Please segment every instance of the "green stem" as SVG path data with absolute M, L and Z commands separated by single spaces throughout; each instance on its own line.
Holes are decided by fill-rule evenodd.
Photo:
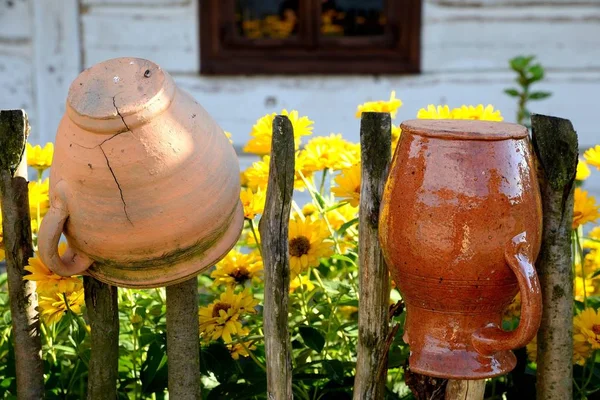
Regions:
M 239 342 L 248 354 L 252 360 L 256 363 L 257 366 L 265 372 L 266 372 L 266 368 L 256 357 L 250 349 L 246 346 L 244 342 Z
M 322 196 L 323 194 L 324 188 L 328 170 L 326 167 L 322 172 L 322 174 L 320 186 L 319 192 Z
M 262 250 L 258 236 L 258 235 L 255 228 L 253 219 L 248 219 L 251 230 L 254 238 L 256 242 L 259 253 L 262 260 Z

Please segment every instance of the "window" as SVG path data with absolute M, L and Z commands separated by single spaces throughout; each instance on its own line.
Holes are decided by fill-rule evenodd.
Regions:
M 421 0 L 202 0 L 200 10 L 201 74 L 346 74 L 417 73 L 420 68 L 420 46 Z

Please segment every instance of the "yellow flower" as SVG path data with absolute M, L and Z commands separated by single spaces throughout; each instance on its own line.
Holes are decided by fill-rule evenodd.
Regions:
M 244 209 L 244 217 L 248 219 L 253 219 L 258 214 L 262 214 L 265 205 L 266 197 L 266 193 L 259 186 L 254 193 L 251 189 L 241 190 L 240 194 L 240 198 Z
M 52 272 L 42 261 L 39 257 L 38 253 L 36 251 L 36 257 L 29 258 L 29 264 L 25 268 L 25 270 L 31 273 L 23 277 L 23 279 L 36 282 L 36 289 L 40 296 L 44 295 L 50 297 L 55 293 L 65 293 L 69 294 L 82 289 L 82 281 L 76 277 L 66 277 L 60 276 Z M 58 248 L 58 252 L 61 257 L 64 254 L 67 248 L 66 243 L 61 243 Z
M 28 187 L 29 194 L 30 214 L 32 218 L 36 218 L 37 214 L 38 206 L 39 203 L 40 213 L 40 217 L 44 216 L 48 210 L 50 205 L 49 196 L 49 179 L 47 178 L 40 183 L 33 181 L 29 182 Z
M 302 207 L 302 214 L 306 217 L 314 216 L 318 215 L 318 210 L 316 206 L 312 203 L 308 203 Z
M 533 362 L 537 362 L 537 336 L 534 336 L 534 337 L 530 343 L 526 345 L 526 351 L 529 361 Z
M 348 201 L 351 206 L 358 207 L 360 198 L 361 176 L 361 164 L 359 163 L 349 168 L 345 169 L 333 179 L 337 186 L 332 188 L 332 192 L 334 196 L 340 198 L 344 201 Z
M 309 141 L 300 153 L 298 157 L 302 159 L 305 171 L 312 172 L 327 169 L 338 170 L 349 166 L 347 161 L 354 156 L 351 146 L 352 144 L 343 139 L 341 134 L 332 134 L 327 137 L 315 137 Z
M 471 120 L 498 121 L 504 120 L 499 110 L 494 110 L 494 108 L 490 103 L 485 107 L 481 104 L 476 106 L 468 105 L 470 106 L 464 105 L 459 108 L 452 109 L 452 119 Z
M 577 166 L 576 175 L 576 180 L 581 181 L 585 180 L 586 179 L 590 176 L 591 172 L 588 165 L 585 161 L 580 159 L 578 162 Z
M 390 95 L 390 99 L 386 101 L 378 101 L 366 102 L 362 104 L 357 107 L 356 118 L 360 118 L 363 112 L 389 112 L 392 119 L 396 117 L 397 111 L 403 104 L 400 99 L 395 98 L 395 91 L 392 91 Z
M 588 164 L 595 166 L 596 168 L 600 170 L 600 145 L 596 145 L 596 146 L 585 151 L 584 156 L 584 157 Z
M 310 292 L 314 289 L 314 285 L 309 278 L 305 275 L 296 275 L 295 277 L 291 277 L 290 282 L 290 293 L 292 293 L 297 289 L 302 286 L 306 289 L 305 290 Z
M 211 273 L 210 277 L 214 279 L 214 285 L 225 285 L 233 287 L 237 285 L 243 285 L 249 281 L 259 282 L 263 271 L 263 264 L 261 259 L 256 253 L 244 254 L 234 249 L 229 252 L 216 266 L 216 269 Z
M 345 204 L 333 210 L 326 212 L 327 219 L 330 223 L 331 227 L 336 231 L 341 228 L 343 224 L 352 220 L 358 217 L 358 208 L 354 207 L 350 204 Z
M 228 344 L 227 347 L 231 355 L 234 360 L 238 360 L 240 356 L 246 357 L 250 356 L 247 350 L 255 350 L 256 346 L 250 341 L 243 343 Z
M 575 300 L 582 301 L 584 300 L 584 284 L 585 286 L 585 297 L 592 295 L 594 293 L 595 289 L 592 279 L 584 279 L 578 276 L 574 277 L 574 296 Z
M 307 218 L 306 220 L 296 219 L 290 220 L 289 229 L 289 245 L 290 267 L 293 276 L 298 275 L 309 268 L 318 266 L 321 258 L 329 256 L 333 254 L 332 244 L 329 240 L 330 234 L 326 225 L 322 220 L 312 220 Z
M 39 145 L 33 146 L 27 142 L 27 164 L 31 167 L 37 169 L 40 173 L 51 166 L 54 152 L 54 147 L 53 143 L 49 142 L 43 148 Z
M 418 119 L 452 119 L 452 115 L 450 110 L 447 105 L 442 106 L 440 105 L 436 106 L 432 104 L 429 104 L 426 109 L 422 108 L 418 111 L 417 116 Z
M 238 335 L 242 336 L 248 334 L 248 329 L 242 326 L 241 319 L 245 314 L 256 314 L 254 307 L 259 303 L 253 297 L 248 289 L 236 294 L 231 287 L 221 294 L 219 300 L 216 300 L 208 306 L 199 308 L 199 326 L 200 332 L 205 341 L 216 340 L 222 337 L 225 343 L 230 343 L 232 339 L 231 335 Z
M 575 188 L 574 195 L 574 210 L 572 228 L 575 229 L 579 226 L 589 222 L 593 222 L 600 217 L 600 208 L 596 205 L 594 196 L 588 196 L 588 193 L 580 188 Z
M 261 117 L 254 125 L 250 134 L 252 137 L 242 151 L 262 155 L 269 154 L 271 150 L 271 146 L 273 125 L 273 121 L 277 113 L 272 113 Z M 298 111 L 294 110 L 290 112 L 284 109 L 281 114 L 289 117 L 293 127 L 295 142 L 295 148 L 298 149 L 301 141 L 300 137 L 312 134 L 314 120 L 310 120 L 307 116 L 299 117 Z
M 257 191 L 260 188 L 266 191 L 266 186 L 267 188 L 270 163 L 270 156 L 265 156 L 259 161 L 255 162 L 248 168 L 244 172 L 244 178 L 247 187 L 253 191 Z M 301 159 L 297 158 L 295 164 L 295 171 L 296 169 L 294 184 L 295 189 L 303 191 L 305 187 L 305 185 L 300 176 L 299 171 L 301 171 L 306 179 L 310 181 L 312 178 L 312 173 L 303 169 L 304 167 Z
M 355 306 L 348 305 L 344 306 L 340 306 L 339 309 L 340 313 L 347 319 L 349 320 L 353 320 L 357 319 L 359 308 Z
M 509 319 L 515 318 L 520 316 L 521 306 L 521 298 L 520 293 L 517 293 L 517 294 L 512 301 L 508 306 L 504 312 L 504 319 Z
M 577 333 L 574 334 L 574 338 L 575 342 L 589 345 L 594 350 L 600 349 L 600 315 L 592 308 L 586 308 L 574 318 L 574 326 L 577 327 Z
M 41 317 L 47 325 L 51 325 L 59 321 L 68 309 L 69 309 L 78 315 L 81 311 L 81 307 L 84 303 L 84 290 L 82 288 L 69 294 L 57 292 L 40 295 L 38 304 L 40 311 Z M 65 295 L 68 303 L 68 308 L 65 300 Z

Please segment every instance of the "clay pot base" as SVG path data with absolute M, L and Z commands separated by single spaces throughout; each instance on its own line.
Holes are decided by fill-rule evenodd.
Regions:
M 471 337 L 473 332 L 491 322 L 499 323 L 502 315 L 493 315 L 488 312 L 479 314 L 462 314 L 428 310 L 407 304 L 407 317 L 405 327 L 419 326 L 414 332 L 409 330 L 405 332 L 404 339 L 410 346 L 411 351 L 409 361 L 411 371 L 435 377 L 450 379 L 484 379 L 506 374 L 516 367 L 516 358 L 511 351 L 501 351 L 489 356 L 484 356 L 476 352 L 471 343 Z
M 165 262 L 159 259 L 145 261 L 143 266 L 133 267 L 100 262 L 96 261 L 85 273 L 100 281 L 114 286 L 137 289 L 152 288 L 167 286 L 183 282 L 211 267 L 223 258 L 235 245 L 241 233 L 244 221 L 244 215 L 242 206 L 239 202 L 227 229 L 222 236 L 208 246 L 208 250 L 204 250 L 207 246 L 206 241 L 183 251 L 189 255 L 187 260 L 178 259 L 176 263 Z M 203 269 L 197 270 L 197 264 L 207 265 Z M 169 281 L 164 282 L 167 276 Z M 188 271 L 194 271 L 191 275 Z

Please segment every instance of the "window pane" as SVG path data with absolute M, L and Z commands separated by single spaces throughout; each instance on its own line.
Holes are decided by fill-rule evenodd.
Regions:
M 244 37 L 253 39 L 260 38 L 286 38 L 297 34 L 298 26 L 298 4 L 300 0 L 238 0 L 236 3 L 236 24 L 239 34 Z
M 321 23 L 321 34 L 327 36 L 374 36 L 383 35 L 385 25 L 384 0 L 322 0 Z

